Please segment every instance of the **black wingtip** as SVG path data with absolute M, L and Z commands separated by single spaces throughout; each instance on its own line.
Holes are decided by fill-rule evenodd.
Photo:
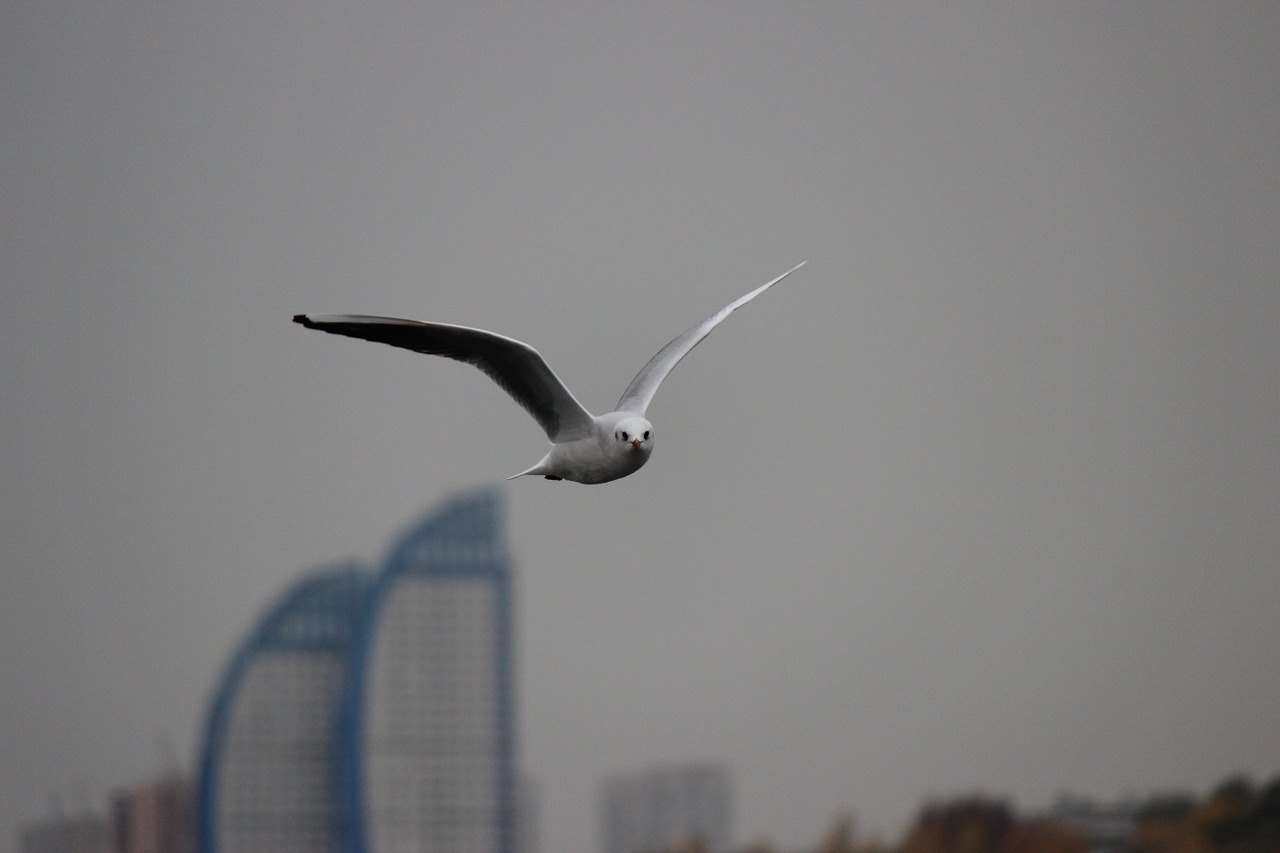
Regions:
M 292 321 L 308 328 L 313 328 L 315 327 L 310 318 L 302 314 L 293 315 Z

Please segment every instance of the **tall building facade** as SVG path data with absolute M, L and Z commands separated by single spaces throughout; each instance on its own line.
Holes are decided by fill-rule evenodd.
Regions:
M 732 840 L 732 781 L 728 766 L 717 762 L 691 762 L 613 776 L 606 780 L 601 789 L 602 853 L 647 853 L 670 849 L 694 839 L 700 840 L 713 853 L 722 853 L 730 848 Z
M 515 853 L 515 814 L 512 590 L 497 491 L 484 491 L 455 500 L 404 533 L 376 576 L 351 568 L 310 577 L 284 597 L 235 656 L 210 711 L 199 783 L 197 822 L 200 853 L 287 853 L 309 851 L 344 853 Z
M 406 850 L 439 853 L 513 853 L 515 808 L 512 636 L 510 574 L 495 491 L 454 502 L 409 531 L 393 549 L 366 608 L 344 699 L 338 762 L 339 795 L 348 818 L 347 850 L 357 853 L 399 853 Z
M 297 584 L 268 612 L 233 657 L 214 700 L 207 723 L 198 781 L 197 808 L 197 839 L 200 852 L 231 851 L 251 853 L 339 853 L 343 826 L 333 792 L 340 700 L 356 634 L 367 599 L 370 580 L 353 565 L 316 573 Z

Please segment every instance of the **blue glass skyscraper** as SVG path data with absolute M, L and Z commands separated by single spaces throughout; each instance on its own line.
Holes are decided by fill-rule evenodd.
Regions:
M 276 853 L 338 853 L 342 836 L 332 787 L 339 705 L 356 629 L 368 600 L 369 578 L 352 565 L 337 570 L 320 572 L 304 579 L 271 608 L 232 659 L 209 713 L 199 772 L 196 819 L 199 851 L 272 851 Z
M 200 781 L 198 820 L 201 851 L 333 851 L 372 853 L 413 850 L 440 853 L 515 853 L 512 592 L 497 492 L 485 491 L 455 500 L 408 531 L 393 547 L 382 571 L 374 578 L 347 571 L 341 606 L 309 608 L 300 604 L 310 586 L 336 592 L 336 575 L 319 576 L 303 584 L 270 613 L 233 660 L 210 713 Z M 278 638 L 314 630 L 333 640 L 321 651 L 306 643 L 296 649 Z
M 419 850 L 446 853 L 512 853 L 514 840 L 511 595 L 508 564 L 495 493 L 487 492 L 450 505 L 406 533 L 392 551 L 366 609 L 342 707 L 338 769 L 341 802 L 346 815 L 346 850 L 356 853 Z

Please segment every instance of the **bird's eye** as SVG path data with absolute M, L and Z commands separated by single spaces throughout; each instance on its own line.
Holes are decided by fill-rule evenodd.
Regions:
M 645 440 L 649 440 L 650 438 L 650 432 L 651 431 L 647 430 L 643 433 L 643 439 Z
M 630 440 L 629 439 L 627 431 L 622 431 L 621 434 L 621 439 L 624 441 Z

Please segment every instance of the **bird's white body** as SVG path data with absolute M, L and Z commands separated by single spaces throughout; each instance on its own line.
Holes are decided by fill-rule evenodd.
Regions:
M 654 430 L 644 415 L 655 392 L 669 371 L 729 314 L 802 266 L 803 262 L 782 275 L 744 295 L 668 343 L 640 371 L 623 394 L 614 411 L 597 417 L 585 410 L 532 346 L 488 331 L 455 325 L 359 315 L 311 316 L 297 315 L 292 319 L 308 328 L 374 341 L 474 364 L 496 381 L 539 422 L 554 446 L 538 463 L 511 478 L 528 475 L 589 484 L 605 483 L 632 474 L 647 462 L 653 450 Z
M 590 434 L 578 439 L 553 445 L 552 449 L 534 466 L 507 479 L 528 475 L 540 475 L 550 479 L 564 479 L 586 484 L 597 484 L 619 479 L 635 472 L 647 462 L 653 450 L 653 432 L 651 424 L 645 419 L 628 412 L 613 412 L 594 418 L 594 428 Z

